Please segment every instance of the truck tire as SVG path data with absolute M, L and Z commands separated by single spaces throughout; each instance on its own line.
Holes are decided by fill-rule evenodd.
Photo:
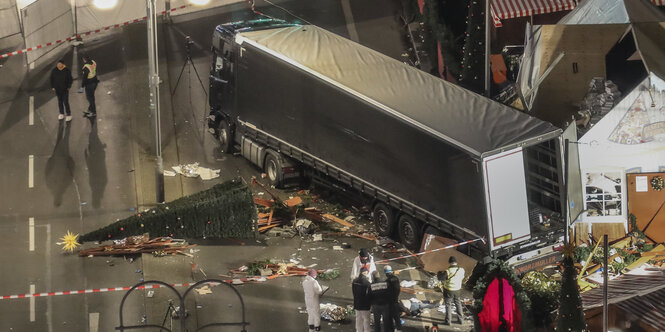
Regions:
M 232 135 L 229 124 L 225 119 L 220 121 L 218 128 L 218 138 L 220 145 L 220 149 L 222 153 L 230 153 L 233 146 L 232 141 Z
M 271 185 L 276 186 L 274 187 L 279 187 L 282 181 L 283 177 L 282 169 L 282 165 L 281 161 L 279 157 L 272 153 L 267 153 L 265 157 L 264 164 L 264 172 L 266 173 L 266 177 Z
M 400 238 L 400 242 L 407 248 L 414 251 L 420 249 L 421 241 L 422 241 L 421 226 L 420 222 L 413 218 L 407 215 L 403 214 L 399 217 L 398 226 L 398 233 Z
M 382 203 L 377 203 L 373 210 L 373 218 L 377 232 L 381 236 L 390 236 L 394 233 L 395 225 L 395 220 L 393 210 L 389 207 Z

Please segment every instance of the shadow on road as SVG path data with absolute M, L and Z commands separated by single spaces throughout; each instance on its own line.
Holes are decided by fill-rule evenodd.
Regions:
M 101 205 L 101 201 L 104 195 L 105 189 L 108 181 L 105 149 L 106 145 L 99 139 L 97 126 L 95 118 L 90 118 L 91 128 L 89 135 L 89 140 L 87 149 L 85 151 L 85 158 L 88 170 L 89 180 L 89 184 L 91 189 L 92 199 L 92 204 L 93 208 L 98 209 Z
M 71 122 L 59 121 L 58 132 L 55 146 L 52 154 L 49 158 L 46 164 L 45 175 L 46 184 L 54 199 L 54 206 L 59 207 L 62 203 L 63 195 L 67 188 L 72 183 L 75 165 L 74 159 L 70 156 L 69 145 L 69 138 Z

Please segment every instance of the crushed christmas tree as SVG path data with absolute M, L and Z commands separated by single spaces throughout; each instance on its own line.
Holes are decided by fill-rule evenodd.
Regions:
M 231 180 L 208 189 L 155 207 L 111 224 L 95 231 L 82 235 L 79 241 L 100 241 L 123 238 L 130 236 L 148 233 L 152 236 L 159 236 L 185 238 L 246 238 L 254 236 L 255 222 L 257 218 L 257 213 L 250 190 L 241 180 Z

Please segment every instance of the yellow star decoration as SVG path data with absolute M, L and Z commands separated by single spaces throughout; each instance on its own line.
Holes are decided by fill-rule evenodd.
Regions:
M 66 234 L 59 240 L 63 241 L 55 244 L 62 245 L 63 245 L 63 250 L 73 252 L 76 247 L 80 246 L 80 243 L 77 242 L 77 237 L 78 239 L 79 234 L 74 234 L 67 230 L 67 234 Z
M 565 257 L 569 257 L 574 258 L 575 254 L 575 251 L 576 247 L 572 243 L 568 243 L 564 245 L 562 252 L 564 256 Z

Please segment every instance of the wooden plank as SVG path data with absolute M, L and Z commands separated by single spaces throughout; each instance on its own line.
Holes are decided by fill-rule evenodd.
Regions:
M 332 221 L 347 227 L 352 227 L 353 225 L 353 224 L 348 222 L 333 215 L 329 214 L 323 214 L 322 217 L 327 220 Z
M 623 238 L 626 234 L 625 227 L 625 223 L 621 222 L 617 223 L 592 223 L 592 233 L 593 237 L 597 240 L 602 240 L 604 234 L 608 234 L 608 241 L 613 241 L 617 239 Z
M 254 202 L 255 204 L 267 207 L 272 207 L 273 203 L 273 202 L 274 201 L 265 199 L 258 197 L 254 197 Z
M 283 202 L 289 207 L 293 207 L 297 205 L 302 204 L 303 202 L 301 198 L 296 196 Z

